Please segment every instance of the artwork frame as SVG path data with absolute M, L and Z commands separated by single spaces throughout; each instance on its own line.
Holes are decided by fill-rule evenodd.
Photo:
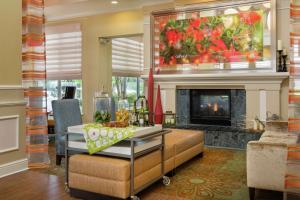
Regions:
M 242 1 L 232 2 L 226 1 L 206 3 L 202 3 L 185 7 L 181 9 L 160 11 L 158 12 L 152 12 L 151 17 L 151 61 L 151 65 L 154 66 L 155 74 L 183 74 L 208 73 L 212 71 L 220 72 L 237 71 L 271 71 L 276 72 L 276 0 L 268 0 L 264 1 L 254 0 L 249 0 L 247 1 Z M 243 62 L 241 67 L 239 63 L 221 62 L 218 60 L 217 64 L 215 63 L 196 64 L 187 62 L 187 64 L 183 63 L 176 64 L 176 66 L 171 69 L 165 70 L 161 66 L 157 68 L 161 54 L 159 51 L 161 45 L 157 43 L 157 31 L 158 27 L 156 19 L 157 17 L 172 16 L 177 16 L 176 20 L 181 16 L 191 16 L 191 13 L 200 12 L 207 12 L 211 10 L 215 11 L 217 13 L 222 13 L 218 10 L 228 10 L 231 8 L 250 7 L 254 9 L 262 5 L 270 5 L 266 10 L 268 11 L 268 15 L 263 15 L 264 19 L 269 21 L 267 25 L 265 21 L 264 27 L 268 26 L 268 32 L 264 31 L 264 39 L 267 35 L 269 44 L 265 46 L 265 38 L 264 41 L 264 55 L 268 55 L 264 57 L 262 62 Z M 178 57 L 176 57 L 177 61 L 178 63 Z M 269 19 L 265 19 L 266 17 Z

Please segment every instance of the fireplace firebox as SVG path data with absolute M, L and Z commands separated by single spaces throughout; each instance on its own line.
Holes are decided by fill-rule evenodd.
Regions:
M 222 125 L 220 126 L 231 126 L 231 90 L 223 89 L 212 89 L 208 90 L 204 89 L 192 89 L 190 95 L 190 122 L 193 124 Z

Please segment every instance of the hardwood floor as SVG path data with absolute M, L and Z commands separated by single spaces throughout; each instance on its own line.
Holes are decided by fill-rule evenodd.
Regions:
M 59 176 L 51 175 L 32 170 L 27 170 L 29 171 L 22 172 L 2 178 L 0 180 L 0 200 L 62 200 L 75 200 L 75 198 L 70 197 L 69 193 L 65 192 L 64 187 L 64 178 Z M 282 193 L 272 191 L 256 190 L 256 200 L 269 200 L 282 199 Z M 299 195 L 295 196 L 289 196 L 287 200 L 300 200 Z
M 64 191 L 64 181 L 62 177 L 51 175 L 44 174 L 33 170 L 30 170 L 9 176 L 0 179 L 0 200 L 60 200 L 74 200 L 74 198 L 71 198 L 69 194 Z

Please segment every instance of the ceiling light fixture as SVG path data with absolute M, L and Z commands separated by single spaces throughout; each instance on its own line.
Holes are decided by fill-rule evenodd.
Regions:
M 111 1 L 111 4 L 118 4 L 119 2 L 115 0 Z

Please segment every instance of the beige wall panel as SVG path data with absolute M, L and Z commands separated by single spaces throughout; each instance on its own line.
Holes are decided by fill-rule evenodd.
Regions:
M 18 0 L 2 0 L 0 3 L 0 11 L 1 15 L 0 20 L 1 25 L 0 38 L 0 117 L 13 116 L 19 116 L 19 149 L 7 152 L 0 153 L 0 166 L 12 162 L 19 160 L 23 160 L 26 158 L 25 147 L 25 114 L 23 90 L 20 86 L 21 84 L 22 71 L 21 67 L 22 35 L 22 1 Z M 10 140 L 10 135 L 5 136 L 5 134 L 12 134 L 8 132 L 4 133 L 2 128 L 1 141 Z M 13 173 L 15 169 L 11 169 L 9 173 Z
M 1 107 L 0 105 L 0 117 L 19 115 L 19 133 L 20 131 L 19 138 L 19 149 L 17 150 L 12 151 L 3 153 L 0 153 L 0 165 L 18 160 L 26 158 L 25 147 L 25 116 L 25 111 L 24 106 L 15 106 Z M 1 140 L 5 140 L 5 137 L 2 137 Z
M 21 30 L 22 26 L 21 24 L 22 22 L 22 1 L 18 0 L 2 0 L 0 3 L 0 11 L 1 15 L 0 20 L 1 27 L 0 36 L 0 85 L 14 85 L 21 84 L 21 58 L 22 36 Z

